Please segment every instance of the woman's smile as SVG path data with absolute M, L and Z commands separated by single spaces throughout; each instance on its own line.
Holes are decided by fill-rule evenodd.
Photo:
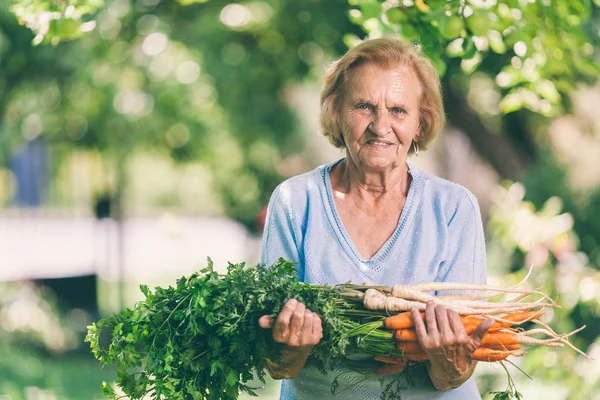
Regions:
M 388 142 L 379 140 L 371 140 L 367 142 L 366 141 L 366 145 L 371 146 L 377 148 L 385 148 L 393 146 L 393 143 Z

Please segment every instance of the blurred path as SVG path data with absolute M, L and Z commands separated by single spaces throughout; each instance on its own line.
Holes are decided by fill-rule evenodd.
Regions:
M 107 219 L 99 221 L 90 216 L 82 215 L 62 215 L 56 211 L 33 210 L 5 210 L 0 213 L 0 281 L 78 276 L 96 274 L 110 280 L 119 276 L 117 268 L 117 226 L 115 221 Z M 212 257 L 216 267 L 225 268 L 228 261 L 235 263 L 243 261 L 254 264 L 257 260 L 260 238 L 251 236 L 243 226 L 227 219 L 178 217 L 168 214 L 160 218 L 131 218 L 124 222 L 124 278 L 148 279 L 188 274 L 206 265 L 207 256 Z

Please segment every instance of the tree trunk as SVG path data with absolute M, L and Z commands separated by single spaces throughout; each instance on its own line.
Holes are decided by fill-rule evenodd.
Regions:
M 117 224 L 117 275 L 118 301 L 119 309 L 124 309 L 126 305 L 125 302 L 125 249 L 124 224 L 125 220 L 124 205 L 124 200 L 123 198 L 126 185 L 126 157 L 122 152 L 118 152 L 116 164 L 116 182 L 114 195 L 112 201 L 113 217 Z
M 466 134 L 475 149 L 483 159 L 487 160 L 502 178 L 509 179 L 515 181 L 519 179 L 524 171 L 534 162 L 533 148 L 525 127 L 515 116 L 503 120 L 504 125 L 515 131 L 510 134 L 498 134 L 489 130 L 482 122 L 476 112 L 471 109 L 465 100 L 465 95 L 446 80 L 444 84 L 444 101 L 447 115 L 451 124 Z

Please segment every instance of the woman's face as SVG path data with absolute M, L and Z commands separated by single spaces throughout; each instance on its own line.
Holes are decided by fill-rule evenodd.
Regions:
M 367 63 L 356 68 L 353 72 L 343 98 L 341 113 L 341 126 L 348 156 L 357 167 L 367 172 L 383 172 L 402 165 L 405 161 L 412 142 L 417 140 L 419 135 L 419 101 L 421 90 L 419 80 L 411 67 L 406 66 L 384 67 L 371 63 Z

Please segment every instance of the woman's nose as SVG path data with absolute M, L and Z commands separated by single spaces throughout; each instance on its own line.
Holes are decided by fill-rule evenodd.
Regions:
M 388 116 L 384 113 L 374 116 L 369 128 L 372 132 L 378 136 L 382 137 L 388 134 L 391 130 L 390 122 Z

